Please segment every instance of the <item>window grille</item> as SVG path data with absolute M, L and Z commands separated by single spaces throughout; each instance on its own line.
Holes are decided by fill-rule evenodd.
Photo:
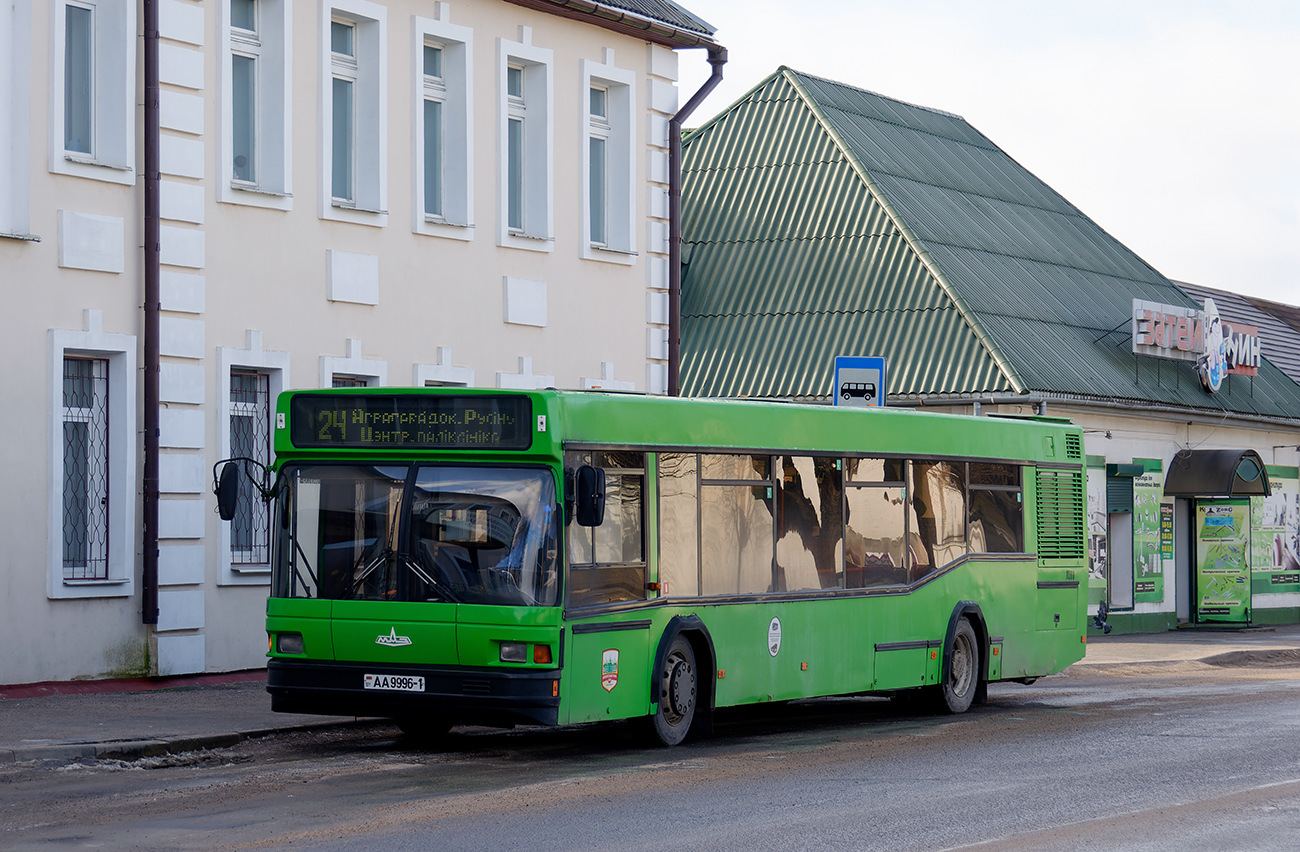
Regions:
M 63 381 L 63 546 L 63 574 L 65 580 L 108 580 L 109 446 L 108 362 L 104 359 L 65 358 Z
M 250 458 L 264 465 L 270 465 L 270 380 L 268 374 L 232 371 L 230 389 L 230 447 L 232 456 Z M 231 524 L 231 565 L 264 565 L 269 563 L 269 507 L 252 488 L 241 488 L 235 515 Z M 248 472 L 256 477 L 260 473 L 250 466 Z

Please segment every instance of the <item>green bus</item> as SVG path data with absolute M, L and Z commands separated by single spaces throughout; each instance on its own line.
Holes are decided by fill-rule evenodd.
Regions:
M 708 732 L 715 708 L 842 694 L 924 695 L 946 712 L 964 712 L 994 681 L 1031 681 L 1083 658 L 1086 638 L 1085 487 L 1081 430 L 1060 419 L 963 416 L 752 401 L 687 399 L 598 392 L 362 388 L 287 392 L 279 396 L 274 433 L 275 462 L 258 487 L 271 503 L 272 577 L 267 609 L 268 687 L 276 711 L 391 717 L 409 734 L 435 738 L 456 724 L 566 724 L 641 718 L 664 745 L 677 744 L 691 731 Z M 229 519 L 242 499 L 238 461 L 222 470 L 217 489 L 222 516 Z

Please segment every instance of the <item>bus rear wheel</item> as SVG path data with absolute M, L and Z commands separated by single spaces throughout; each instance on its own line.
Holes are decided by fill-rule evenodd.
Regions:
M 662 667 L 656 672 L 654 690 L 658 703 L 658 709 L 652 718 L 652 727 L 657 738 L 664 746 L 675 746 L 684 740 L 695 718 L 698 692 L 695 656 L 690 642 L 680 635 L 673 639 L 664 657 Z
M 979 684 L 980 652 L 975 632 L 967 619 L 963 618 L 958 623 L 951 645 L 947 650 L 946 675 L 940 689 L 940 710 L 955 714 L 968 710 L 975 696 Z

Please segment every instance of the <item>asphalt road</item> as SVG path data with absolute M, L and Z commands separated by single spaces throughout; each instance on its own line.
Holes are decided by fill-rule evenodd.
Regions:
M 386 725 L 276 736 L 227 749 L 132 762 L 13 766 L 0 771 L 0 849 L 91 849 L 516 850 L 862 850 L 1293 849 L 1300 824 L 1300 667 L 1221 667 L 1177 664 L 1077 668 L 1029 687 L 997 684 L 988 703 L 958 718 L 917 714 L 879 699 L 834 699 L 751 709 L 722 716 L 712 738 L 666 750 L 647 746 L 638 728 L 626 724 L 553 730 L 461 731 L 443 752 L 415 748 Z

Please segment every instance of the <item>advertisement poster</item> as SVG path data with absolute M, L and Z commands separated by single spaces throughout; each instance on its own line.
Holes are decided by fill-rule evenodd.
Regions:
M 1250 535 L 1250 500 L 1223 500 L 1198 502 L 1196 509 L 1196 542 L 1197 554 L 1196 599 L 1198 621 L 1246 622 L 1250 619 L 1251 591 L 1249 563 Z
M 1133 522 L 1134 600 L 1138 602 L 1162 602 L 1164 598 L 1164 569 L 1161 547 L 1161 501 L 1163 493 L 1163 476 L 1158 470 L 1147 472 L 1133 480 Z
M 1275 475 L 1292 469 L 1270 469 L 1272 493 L 1269 497 L 1251 497 L 1252 517 L 1251 561 L 1253 594 L 1262 594 L 1300 591 L 1300 483 L 1296 478 Z
M 1105 467 L 1089 469 L 1087 483 L 1088 549 L 1089 561 L 1089 605 L 1095 605 L 1107 599 L 1107 582 L 1108 572 L 1107 549 L 1107 516 Z

